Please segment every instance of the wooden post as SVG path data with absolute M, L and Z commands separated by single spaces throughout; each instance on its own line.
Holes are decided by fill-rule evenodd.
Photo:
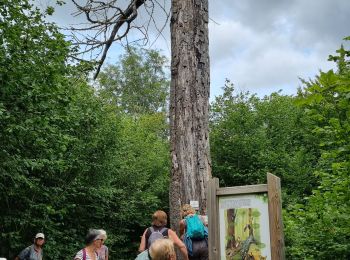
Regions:
M 219 187 L 219 182 L 218 178 L 213 178 L 208 181 L 207 191 L 208 193 L 207 201 L 208 223 L 208 241 L 209 259 L 212 260 L 220 259 L 220 251 L 219 244 L 220 246 L 219 235 L 219 230 L 218 225 L 219 227 L 218 218 L 218 203 L 217 190 Z
M 284 237 L 283 231 L 282 212 L 281 193 L 281 189 L 280 178 L 270 173 L 267 174 L 268 196 L 269 222 L 270 228 L 271 255 L 272 260 L 285 260 Z

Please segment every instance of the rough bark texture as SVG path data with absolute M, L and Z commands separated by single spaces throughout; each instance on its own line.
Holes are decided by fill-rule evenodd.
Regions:
M 209 53 L 208 30 L 208 0 L 172 0 L 171 31 L 171 48 L 172 52 L 171 71 L 170 110 L 171 157 L 172 163 L 170 193 L 170 219 L 171 227 L 177 231 L 180 218 L 180 207 L 191 200 L 199 200 L 200 214 L 205 213 L 206 201 L 206 186 L 211 173 L 211 167 L 208 130 L 209 90 L 210 85 L 209 74 Z

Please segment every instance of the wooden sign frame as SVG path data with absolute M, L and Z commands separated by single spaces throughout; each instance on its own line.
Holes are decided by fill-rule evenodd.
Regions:
M 268 199 L 268 213 L 270 237 L 271 260 L 284 260 L 285 258 L 282 214 L 281 191 L 280 178 L 268 172 L 267 177 L 267 184 L 240 186 L 219 188 L 219 179 L 215 178 L 209 180 L 207 188 L 207 207 L 209 227 L 208 225 L 209 237 L 208 236 L 209 257 L 210 260 L 219 260 L 225 258 L 221 258 L 220 248 L 222 241 L 220 241 L 219 204 L 219 198 L 235 195 L 262 194 L 267 193 Z

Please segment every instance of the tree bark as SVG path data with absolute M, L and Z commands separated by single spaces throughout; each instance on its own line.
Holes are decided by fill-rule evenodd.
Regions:
M 170 114 L 170 135 L 172 167 L 171 172 L 171 181 L 169 194 L 170 204 L 170 221 L 172 229 L 179 231 L 180 211 L 180 206 L 193 200 L 199 201 L 200 213 L 205 215 L 206 207 L 206 186 L 211 174 L 211 162 L 210 158 L 208 117 L 210 80 L 209 79 L 209 52 L 208 29 L 208 0 L 172 0 L 171 29 L 171 49 L 172 53 L 171 62 Z

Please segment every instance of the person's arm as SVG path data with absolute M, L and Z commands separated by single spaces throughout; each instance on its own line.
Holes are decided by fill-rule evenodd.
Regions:
M 19 260 L 26 259 L 28 256 L 29 258 L 30 250 L 30 246 L 26 248 L 21 251 L 18 255 L 19 256 L 16 256 L 15 260 Z
M 142 252 L 146 250 L 146 235 L 147 229 L 146 229 L 143 234 L 141 240 L 139 248 L 139 252 Z
M 109 251 L 108 247 L 104 248 L 106 249 L 105 256 L 105 260 L 108 260 L 109 255 Z
M 183 238 L 185 231 L 186 223 L 184 219 L 180 221 L 180 239 L 183 240 Z
M 199 215 L 200 219 L 204 225 L 204 226 L 208 227 L 208 216 L 204 215 Z
M 187 249 L 185 245 L 179 238 L 175 232 L 173 230 L 169 229 L 168 232 L 169 238 L 173 241 L 174 245 L 178 247 L 183 255 L 185 260 L 188 260 L 188 254 Z

